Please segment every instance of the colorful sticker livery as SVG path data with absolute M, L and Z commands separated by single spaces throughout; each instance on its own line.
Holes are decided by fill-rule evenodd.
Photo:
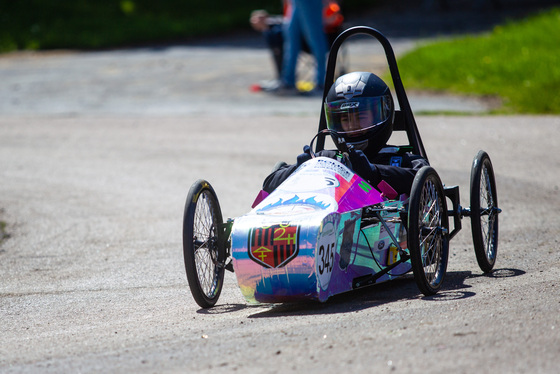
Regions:
M 298 226 L 284 225 L 280 224 L 271 226 L 255 228 L 251 229 L 249 239 L 249 256 L 252 260 L 265 267 L 270 268 L 278 268 L 284 266 L 298 254 L 299 232 Z
M 317 157 L 308 161 L 301 166 L 283 183 L 250 213 L 276 215 L 303 214 L 318 210 L 344 212 L 383 202 L 380 193 L 346 166 L 336 160 L 324 157 Z
M 351 290 L 356 279 L 380 271 L 380 265 L 398 261 L 399 254 L 390 246 L 388 235 L 379 225 L 364 225 L 362 221 L 362 207 L 378 204 L 388 204 L 378 191 L 340 162 L 330 158 L 318 157 L 305 162 L 290 177 L 246 215 L 236 218 L 232 228 L 231 239 L 233 263 L 239 286 L 248 302 L 283 302 L 313 299 L 323 301 L 334 295 Z M 409 262 L 397 266 L 394 273 L 388 273 L 380 277 L 378 281 L 393 279 L 395 274 L 402 274 L 410 270 Z M 399 223 L 392 223 L 390 227 L 401 242 L 402 235 Z M 402 202 L 390 202 L 398 207 L 402 206 Z M 383 217 L 389 221 L 392 217 Z

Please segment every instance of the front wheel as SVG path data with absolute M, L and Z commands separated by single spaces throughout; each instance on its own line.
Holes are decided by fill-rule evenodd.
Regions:
M 498 213 L 499 213 L 496 184 L 494 175 L 493 166 L 487 153 L 483 151 L 479 151 L 473 161 L 471 172 L 470 192 L 471 226 L 474 248 L 478 264 L 482 271 L 486 273 L 490 272 L 493 268 L 496 260 L 498 247 Z
M 426 166 L 419 170 L 414 180 L 409 203 L 408 222 L 408 242 L 414 278 L 421 292 L 427 296 L 435 294 L 441 288 L 445 275 L 448 261 L 449 249 L 448 222 L 446 202 L 441 181 L 436 171 L 432 167 Z
M 209 308 L 214 306 L 218 299 L 223 285 L 224 275 L 225 249 L 220 247 L 218 237 L 219 229 L 223 222 L 221 211 L 216 194 L 210 184 L 203 180 L 197 180 L 189 190 L 185 206 L 183 222 L 183 250 L 186 273 L 189 286 L 194 299 L 201 308 Z

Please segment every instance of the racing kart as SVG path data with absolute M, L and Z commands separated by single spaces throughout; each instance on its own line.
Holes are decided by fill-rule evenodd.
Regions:
M 384 181 L 378 186 L 370 185 L 345 164 L 343 155 L 339 158 L 313 157 L 304 163 L 269 196 L 262 190 L 248 214 L 224 222 L 216 193 L 206 180 L 198 180 L 189 190 L 184 211 L 183 230 L 183 253 L 188 283 L 195 301 L 204 309 L 214 306 L 220 295 L 226 270 L 235 272 L 240 291 L 249 303 L 279 303 L 306 300 L 325 301 L 331 296 L 399 277 L 411 271 L 420 291 L 425 295 L 433 295 L 440 289 L 444 280 L 449 256 L 449 242 L 461 229 L 462 218 L 470 217 L 474 249 L 479 266 L 483 272 L 490 272 L 495 264 L 498 246 L 498 202 L 493 166 L 487 153 L 481 150 L 474 158 L 471 171 L 469 208 L 460 206 L 459 186 L 444 186 L 434 168 L 425 166 L 417 172 L 409 195 L 398 195 Z M 395 114 L 394 131 L 405 131 L 408 144 L 390 147 L 392 152 L 411 152 L 428 159 L 400 77 L 394 53 L 388 40 L 377 30 L 367 27 L 354 27 L 343 32 L 333 43 L 327 65 L 326 82 L 333 82 L 337 55 L 340 45 L 351 36 L 361 34 L 376 38 L 384 48 L 399 106 Z M 311 150 L 316 139 L 315 152 L 324 149 L 325 136 L 330 135 L 323 110 L 321 110 L 318 133 L 310 143 Z M 323 102 L 329 90 L 325 87 Z

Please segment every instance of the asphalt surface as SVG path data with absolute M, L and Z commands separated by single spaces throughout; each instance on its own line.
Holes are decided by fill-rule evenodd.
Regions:
M 501 208 L 499 253 L 495 273 L 485 277 L 478 268 L 472 248 L 468 218 L 464 220 L 464 228 L 452 242 L 448 275 L 442 291 L 435 297 L 422 297 L 411 277 L 333 298 L 325 304 L 310 303 L 274 306 L 247 306 L 233 276 L 229 273 L 217 308 L 201 311 L 190 296 L 182 263 L 181 230 L 182 212 L 188 187 L 198 178 L 207 178 L 216 189 L 225 216 L 234 217 L 247 212 L 271 166 L 279 159 L 291 161 L 314 131 L 316 116 L 257 116 L 237 118 L 212 114 L 186 117 L 4 118 L 0 121 L 0 154 L 2 219 L 8 222 L 9 237 L 0 248 L 0 318 L 1 322 L 0 369 L 4 373 L 67 372 L 303 372 L 373 371 L 378 372 L 470 372 L 557 373 L 560 319 L 559 192 L 558 117 L 421 116 L 417 118 L 431 162 L 446 183 L 460 185 L 464 206 L 468 206 L 470 163 L 478 149 L 488 150 L 495 166 Z
M 253 93 L 250 88 L 254 84 L 274 78 L 271 58 L 254 35 L 239 35 L 231 45 L 190 45 L 80 53 L 61 51 L 46 53 L 18 53 L 0 57 L 0 77 L 3 83 L 0 87 L 0 113 L 7 116 L 44 115 L 52 116 L 147 115 L 153 116 L 205 114 L 209 111 L 226 115 L 254 114 L 289 115 L 298 114 L 317 115 L 321 109 L 319 96 L 278 98 L 262 93 Z M 487 102 L 474 98 L 465 98 L 431 94 L 420 94 L 414 99 L 415 110 L 426 111 L 452 111 L 483 112 L 489 109 Z M 346 64 L 351 71 L 374 70 L 380 73 L 385 71 L 386 63 L 374 41 L 355 41 L 345 52 L 347 56 Z M 396 52 L 401 53 L 417 45 L 411 38 L 400 38 L 394 41 Z
M 0 57 L 0 220 L 7 222 L 8 238 L 0 243 L 0 373 L 121 372 L 245 372 L 249 373 L 322 372 L 557 373 L 560 350 L 560 257 L 559 253 L 560 223 L 560 159 L 559 150 L 560 116 L 480 116 L 489 103 L 459 99 L 458 110 L 472 115 L 417 115 L 417 120 L 431 163 L 447 185 L 460 185 L 463 206 L 468 206 L 471 160 L 480 148 L 489 152 L 496 170 L 500 206 L 500 242 L 495 272 L 484 276 L 475 262 L 468 217 L 463 220 L 463 230 L 452 240 L 447 279 L 439 295 L 423 298 L 411 277 L 332 298 L 326 303 L 247 306 L 232 274 L 228 274 L 220 301 L 214 309 L 201 310 L 190 296 L 183 266 L 181 238 L 182 213 L 188 188 L 199 177 L 212 182 L 226 218 L 246 213 L 271 167 L 279 160 L 291 162 L 315 133 L 321 101 L 318 97 L 278 98 L 248 91 L 250 84 L 270 76 L 268 55 L 252 37 L 220 43 L 84 53 L 17 54 Z M 409 94 L 415 111 L 447 110 L 454 98 Z M 356 40 L 350 61 L 369 60 L 377 70 L 383 58 L 369 52 Z M 418 41 L 407 37 L 392 38 L 398 54 Z

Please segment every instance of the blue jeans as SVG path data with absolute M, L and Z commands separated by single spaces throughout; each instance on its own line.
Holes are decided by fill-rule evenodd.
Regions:
M 287 87 L 295 86 L 296 77 L 295 77 L 298 54 L 301 50 L 301 41 L 303 36 L 308 44 L 316 60 L 316 82 L 319 87 L 323 87 L 326 67 L 326 55 L 328 51 L 327 39 L 324 31 L 322 15 L 323 11 L 323 0 L 292 0 L 292 12 L 284 26 L 283 30 L 284 40 L 284 50 L 282 76 L 282 81 Z

